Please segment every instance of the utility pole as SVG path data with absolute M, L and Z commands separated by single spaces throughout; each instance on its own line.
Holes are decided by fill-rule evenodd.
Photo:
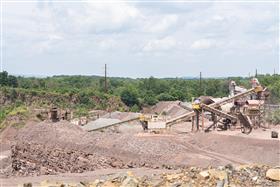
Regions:
M 258 73 L 257 68 L 255 72 L 255 76 L 257 79 Z
M 200 95 L 202 95 L 202 72 L 200 72 L 199 86 L 200 90 Z
M 104 82 L 104 88 L 106 94 L 108 89 L 107 84 L 107 64 L 105 64 L 105 69 Z

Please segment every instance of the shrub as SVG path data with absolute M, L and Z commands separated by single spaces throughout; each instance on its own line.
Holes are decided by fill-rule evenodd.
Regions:
M 272 112 L 270 112 L 267 116 L 266 120 L 270 123 L 274 124 L 275 125 L 280 125 L 280 109 L 279 109 L 277 110 L 276 110 Z

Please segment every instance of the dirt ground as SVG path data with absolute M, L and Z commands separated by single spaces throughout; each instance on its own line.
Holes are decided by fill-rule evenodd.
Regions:
M 45 179 L 69 181 L 85 181 L 100 178 L 114 174 L 124 173 L 132 170 L 140 175 L 144 174 L 173 171 L 191 166 L 202 167 L 227 165 L 228 164 L 237 165 L 258 163 L 271 166 L 280 166 L 280 139 L 271 139 L 270 134 L 272 130 L 280 132 L 279 128 L 269 129 L 265 131 L 259 129 L 255 130 L 249 135 L 242 134 L 239 130 L 233 131 L 223 131 L 219 132 L 215 131 L 207 133 L 201 132 L 194 133 L 190 132 L 191 123 L 182 123 L 174 126 L 170 131 L 161 134 L 127 131 L 125 127 L 117 133 L 111 132 L 86 132 L 77 126 L 72 125 L 67 122 L 49 123 L 44 122 L 39 124 L 30 124 L 20 130 L 8 129 L 1 134 L 1 152 L 0 162 L 1 166 L 0 181 L 1 186 L 15 186 L 16 183 L 33 182 L 37 183 Z

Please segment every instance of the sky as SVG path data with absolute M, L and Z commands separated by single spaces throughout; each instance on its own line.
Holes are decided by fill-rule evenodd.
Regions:
M 108 2 L 92 1 L 59 2 L 55 0 L 21 2 L 12 0 L 2 2 L 2 36 L 3 68 L 11 74 L 20 75 L 36 75 L 40 76 L 61 75 L 104 75 L 104 63 L 108 68 L 108 76 L 137 78 L 144 77 L 197 77 L 201 71 L 204 77 L 246 76 L 254 74 L 256 68 L 260 74 L 279 72 L 279 1 L 273 1 L 253 2 L 249 0 L 236 2 L 196 2 L 183 2 L 113 1 Z

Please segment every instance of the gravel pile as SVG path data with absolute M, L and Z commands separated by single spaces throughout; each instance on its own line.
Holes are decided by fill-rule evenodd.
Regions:
M 122 169 L 123 168 L 137 168 L 141 167 L 154 168 L 182 169 L 191 166 L 203 167 L 225 165 L 229 163 L 236 165 L 247 163 L 260 163 L 267 164 L 272 166 L 279 165 L 279 141 L 267 141 L 252 139 L 246 139 L 239 137 L 232 137 L 201 133 L 191 134 L 168 134 L 130 133 L 96 132 L 89 133 L 78 126 L 73 125 L 67 122 L 60 122 L 58 123 L 43 123 L 32 125 L 22 129 L 16 137 L 16 142 L 11 151 L 12 175 L 35 175 L 64 173 L 68 172 L 77 173 L 99 169 L 112 168 Z
M 72 125 L 67 122 L 60 122 L 58 123 L 43 123 L 22 129 L 16 138 L 18 140 L 15 145 L 12 146 L 11 161 L 12 159 L 12 175 L 26 176 L 27 175 L 34 175 L 53 174 L 69 172 L 76 173 L 87 171 L 92 171 L 96 169 L 107 168 L 122 168 L 143 167 L 150 166 L 140 158 L 134 157 L 133 153 L 128 153 L 121 151 L 115 149 L 111 150 L 102 144 L 103 139 L 102 136 L 97 136 L 102 133 L 95 134 L 95 136 L 83 130 L 78 126 Z

